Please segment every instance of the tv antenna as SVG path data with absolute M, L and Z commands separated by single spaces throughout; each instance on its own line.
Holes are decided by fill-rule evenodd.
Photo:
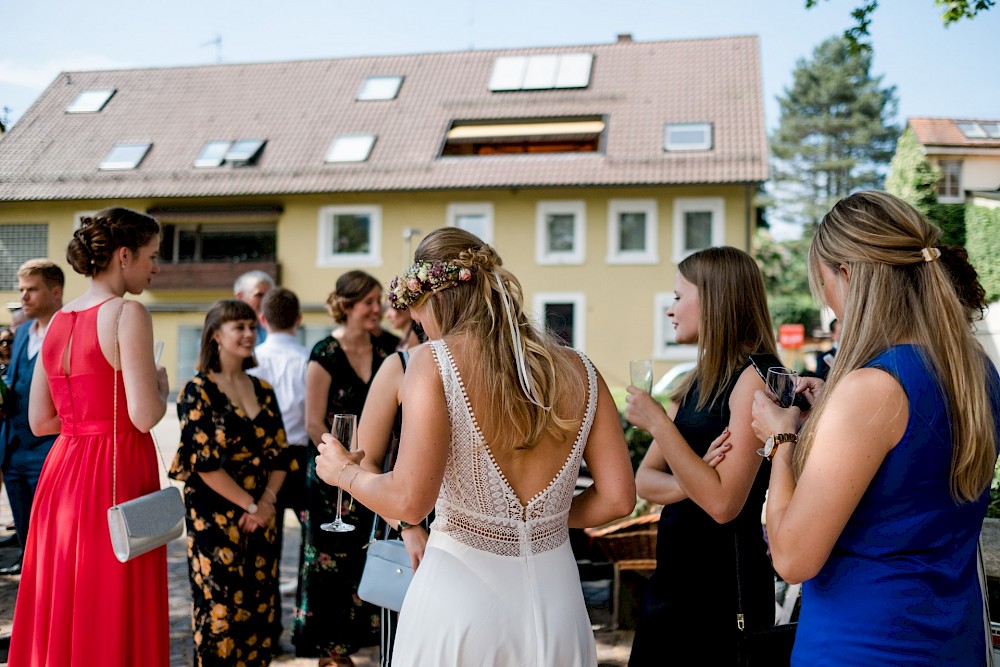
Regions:
M 211 40 L 200 45 L 202 47 L 210 46 L 215 44 L 216 50 L 216 61 L 219 65 L 223 62 L 222 53 L 222 38 L 221 34 L 217 34 L 215 39 Z

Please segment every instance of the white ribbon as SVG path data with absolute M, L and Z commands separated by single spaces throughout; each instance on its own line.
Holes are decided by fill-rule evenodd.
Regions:
M 515 350 L 519 383 L 525 396 L 535 405 L 545 410 L 551 410 L 550 406 L 544 405 L 539 398 L 531 381 L 531 376 L 526 364 L 522 341 L 519 329 L 514 321 L 513 310 L 510 296 L 499 273 L 493 272 L 501 294 Z

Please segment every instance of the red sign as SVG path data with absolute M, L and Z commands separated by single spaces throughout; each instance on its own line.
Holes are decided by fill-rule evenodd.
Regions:
M 805 328 L 803 324 L 781 324 L 778 330 L 778 342 L 781 347 L 786 348 L 798 348 L 802 347 L 805 337 Z

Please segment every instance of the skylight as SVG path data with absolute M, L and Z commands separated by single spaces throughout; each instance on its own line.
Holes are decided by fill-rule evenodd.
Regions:
M 357 93 L 356 100 L 361 101 L 392 100 L 396 98 L 403 80 L 403 76 L 368 76 L 363 82 Z
M 990 123 L 982 123 L 980 124 L 990 138 L 995 139 L 1000 139 L 1000 122 L 992 122 Z
M 225 160 L 226 155 L 232 145 L 232 141 L 208 141 L 205 145 L 194 162 L 194 167 L 203 168 L 221 166 Z
M 234 142 L 225 154 L 224 160 L 238 166 L 249 164 L 253 162 L 257 159 L 267 140 L 247 139 L 241 139 Z
M 358 134 L 356 135 L 343 135 L 336 138 L 331 144 L 325 156 L 325 162 L 330 163 L 355 162 L 363 162 L 367 160 L 377 137 L 372 134 Z
M 664 151 L 696 151 L 711 150 L 713 143 L 712 124 L 707 122 L 697 123 L 680 123 L 666 124 L 664 132 Z
M 66 113 L 95 113 L 101 111 L 106 104 L 115 93 L 116 89 L 91 89 L 81 91 L 74 99 L 66 109 Z
M 499 57 L 495 60 L 489 83 L 489 90 L 494 92 L 509 91 L 587 88 L 589 84 L 592 69 L 593 55 L 588 53 L 571 54 Z
M 120 143 L 115 144 L 99 165 L 99 169 L 104 170 L 126 170 L 135 169 L 144 158 L 151 146 L 151 143 Z
M 957 122 L 956 125 L 965 137 L 970 139 L 987 138 L 987 132 L 981 127 L 979 123 L 973 122 Z

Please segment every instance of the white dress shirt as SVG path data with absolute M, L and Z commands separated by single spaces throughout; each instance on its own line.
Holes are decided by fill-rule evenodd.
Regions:
M 309 351 L 297 341 L 292 334 L 271 331 L 263 343 L 257 346 L 254 351 L 258 366 L 246 372 L 268 382 L 274 388 L 286 432 L 288 445 L 307 445 L 309 440 L 305 427 L 306 370 L 309 360 Z

